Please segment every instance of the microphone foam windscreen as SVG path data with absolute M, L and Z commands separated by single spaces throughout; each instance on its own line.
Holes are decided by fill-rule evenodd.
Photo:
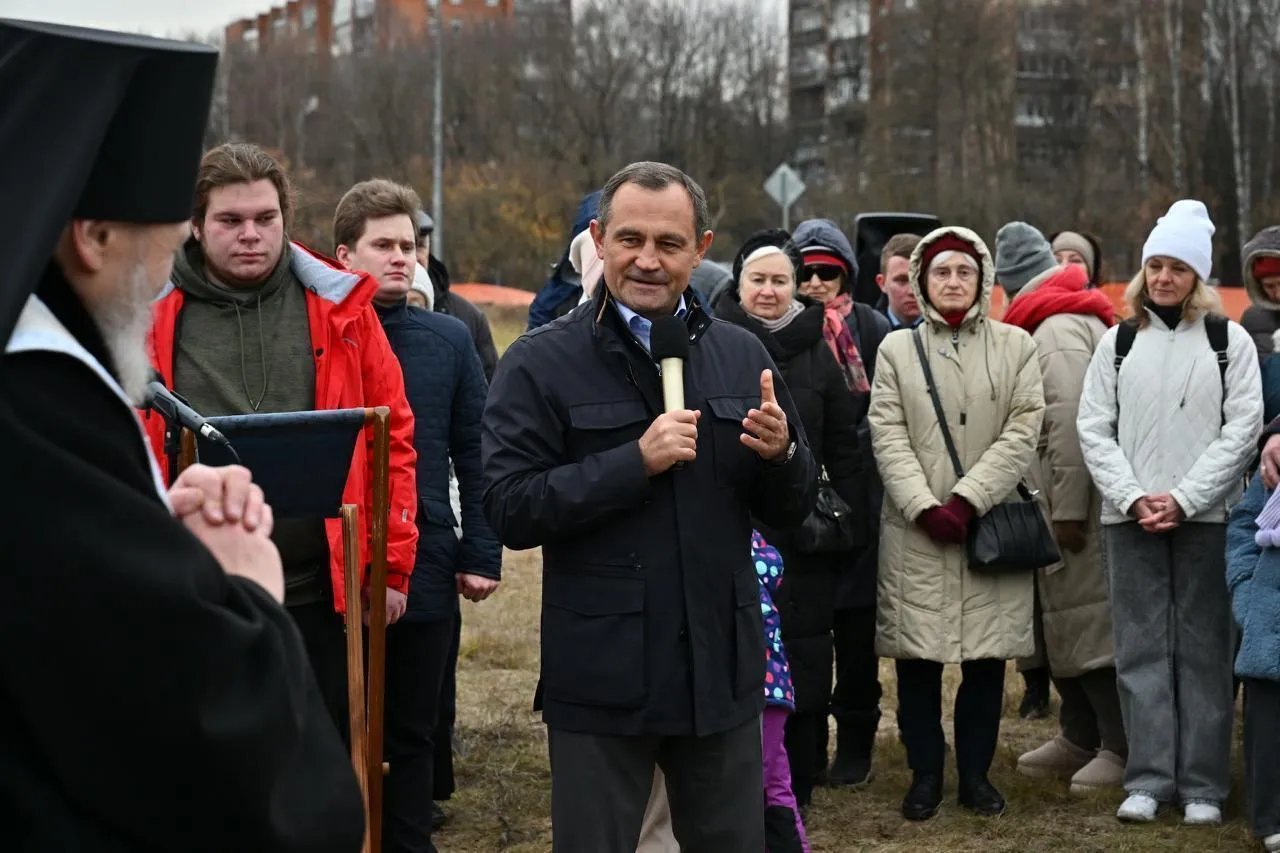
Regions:
M 667 315 L 659 318 L 653 322 L 651 332 L 651 352 L 654 359 L 658 361 L 669 358 L 687 359 L 689 355 L 689 329 L 683 320 L 673 315 Z

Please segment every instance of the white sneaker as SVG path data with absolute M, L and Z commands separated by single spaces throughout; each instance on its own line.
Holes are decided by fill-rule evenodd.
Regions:
M 1222 821 L 1221 809 L 1217 804 L 1204 802 L 1190 802 L 1185 805 L 1184 816 L 1184 824 L 1191 825 L 1219 825 Z
M 1148 793 L 1136 792 L 1129 795 L 1116 812 L 1117 818 L 1123 822 L 1148 823 L 1155 820 L 1158 809 L 1158 801 Z
M 1264 848 L 1267 853 L 1280 853 L 1280 833 L 1279 833 L 1268 836 L 1263 839 Z

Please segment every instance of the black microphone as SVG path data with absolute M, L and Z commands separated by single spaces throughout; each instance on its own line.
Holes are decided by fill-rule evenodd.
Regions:
M 163 383 L 153 380 L 148 384 L 145 405 L 161 414 L 168 420 L 226 448 L 231 449 L 231 444 L 228 439 L 202 416 L 193 409 L 179 396 L 167 388 Z
M 653 322 L 650 335 L 652 357 L 660 364 L 665 413 L 685 409 L 683 367 L 689 355 L 689 330 L 685 322 L 674 315 L 660 317 Z

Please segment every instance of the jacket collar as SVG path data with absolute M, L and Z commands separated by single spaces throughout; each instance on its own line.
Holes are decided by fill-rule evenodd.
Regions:
M 590 304 L 594 332 L 599 336 L 601 328 L 613 318 L 617 320 L 618 325 L 613 327 L 613 331 L 621 333 L 624 338 L 631 338 L 630 333 L 622 322 L 621 315 L 616 309 L 608 310 L 616 300 L 602 281 L 597 288 Z M 684 320 L 689 330 L 691 344 L 696 344 L 711 326 L 712 319 L 692 287 L 687 287 L 684 293 L 686 308 Z
M 373 302 L 372 306 L 381 324 L 384 328 L 397 325 L 404 322 L 408 319 L 408 304 L 406 299 L 402 299 L 393 305 L 386 306 Z

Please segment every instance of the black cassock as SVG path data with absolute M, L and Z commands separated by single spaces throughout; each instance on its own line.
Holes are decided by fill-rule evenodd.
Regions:
M 349 853 L 362 845 L 363 811 L 351 764 L 319 695 L 300 637 L 285 611 L 253 582 L 227 576 L 213 557 L 169 512 L 159 495 L 135 415 L 89 366 L 65 354 L 38 352 L 5 355 L 0 375 L 0 777 L 0 851 L 176 851 Z M 101 336 L 59 276 L 46 273 L 39 294 L 77 341 L 107 365 Z

